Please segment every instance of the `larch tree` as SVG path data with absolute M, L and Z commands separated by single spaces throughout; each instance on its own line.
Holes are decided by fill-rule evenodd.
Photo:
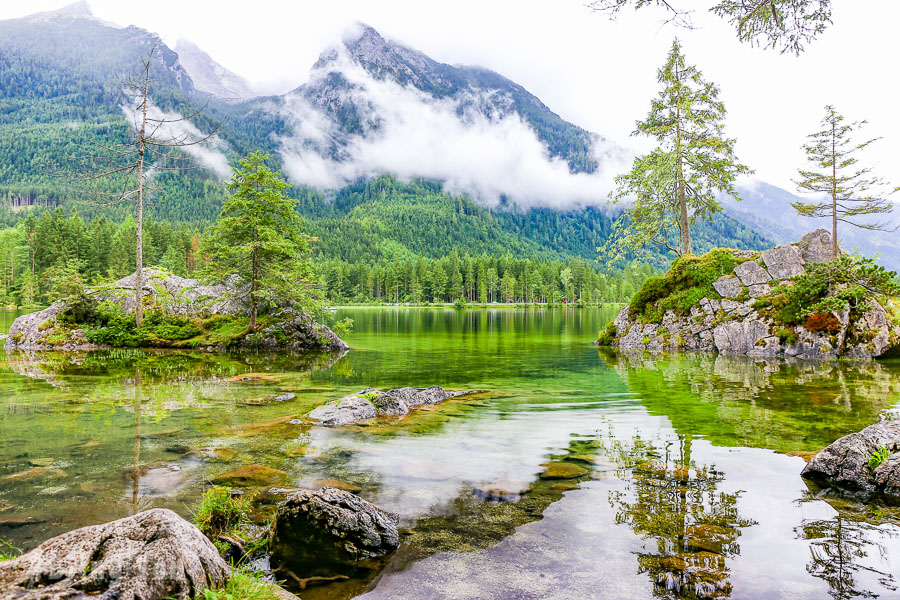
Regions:
M 194 135 L 197 129 L 189 124 L 190 120 L 200 114 L 202 109 L 185 116 L 171 118 L 154 110 L 151 101 L 151 88 L 154 81 L 151 77 L 151 70 L 160 41 L 156 41 L 141 61 L 140 75 L 122 80 L 123 92 L 132 102 L 133 136 L 129 140 L 113 146 L 98 144 L 96 151 L 83 159 L 77 181 L 82 183 L 104 181 L 105 187 L 91 190 L 95 205 L 112 206 L 133 202 L 135 206 L 136 236 L 135 322 L 137 327 L 141 327 L 143 316 L 143 221 L 145 202 L 153 187 L 152 180 L 155 173 L 192 168 L 184 163 L 191 159 L 177 150 L 209 142 L 215 135 L 215 131 L 207 135 Z
M 721 0 L 708 8 L 712 13 L 727 20 L 735 29 L 740 41 L 756 46 L 780 49 L 781 53 L 793 53 L 799 55 L 807 44 L 815 40 L 832 22 L 831 0 Z M 593 0 L 588 5 L 593 11 L 606 14 L 613 18 L 623 9 L 629 7 L 636 9 L 652 6 L 664 8 L 668 16 L 667 21 L 688 28 L 692 28 L 692 9 L 683 8 L 683 0 Z
M 708 220 L 723 209 L 716 196 L 723 193 L 736 198 L 735 180 L 738 176 L 752 173 L 750 169 L 737 161 L 734 151 L 735 140 L 724 137 L 725 106 L 718 98 L 719 86 L 704 80 L 697 67 L 686 63 L 680 43 L 675 39 L 664 66 L 658 72 L 657 79 L 662 89 L 657 97 L 652 100 L 649 114 L 644 121 L 638 121 L 633 135 L 645 135 L 656 139 L 659 146 L 650 153 L 635 158 L 630 172 L 616 177 L 617 188 L 611 195 L 614 202 L 626 199 L 634 203 L 617 221 L 615 234 L 603 249 L 613 259 L 644 251 L 648 245 L 655 244 L 680 256 L 692 254 L 691 225 L 702 218 Z
M 893 211 L 894 204 L 887 198 L 900 189 L 891 187 L 881 178 L 873 175 L 872 168 L 859 166 L 857 154 L 879 139 L 875 138 L 860 142 L 854 141 L 851 136 L 867 122 L 861 121 L 846 123 L 833 106 L 829 105 L 825 107 L 826 114 L 821 123 L 823 129 L 808 136 L 808 141 L 803 147 L 811 166 L 809 170 L 799 169 L 800 178 L 795 182 L 800 191 L 828 196 L 826 200 L 815 202 L 796 201 L 792 205 L 800 215 L 817 218 L 830 217 L 832 226 L 832 255 L 836 260 L 840 255 L 838 240 L 838 222 L 869 230 L 882 230 L 897 229 L 884 222 L 858 219 L 867 215 L 883 215 Z
M 267 155 L 257 151 L 242 159 L 225 186 L 229 193 L 215 224 L 204 239 L 204 254 L 211 258 L 206 270 L 207 278 L 221 281 L 232 275 L 241 277 L 235 291 L 249 307 L 251 332 L 257 329 L 259 313 L 268 308 L 291 306 L 307 313 L 317 313 L 321 303 L 309 256 L 309 237 L 303 233 L 303 223 L 296 210 L 296 201 L 284 193 L 291 186 L 281 176 L 280 171 L 273 171 L 266 166 Z

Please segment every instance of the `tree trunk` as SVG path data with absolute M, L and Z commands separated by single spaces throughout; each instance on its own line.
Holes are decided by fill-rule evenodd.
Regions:
M 836 126 L 832 120 L 832 159 L 833 163 L 832 186 L 832 258 L 835 259 L 839 258 L 839 251 L 837 233 L 837 207 L 836 198 L 837 194 L 836 181 Z
M 258 274 L 258 259 L 256 250 L 254 250 L 252 261 L 251 289 L 250 296 L 250 322 L 249 329 L 251 333 L 256 330 L 257 322 L 257 312 L 258 314 L 256 297 Z
M 143 318 L 143 269 L 142 246 L 143 200 L 143 178 L 146 134 L 147 108 L 149 100 L 149 82 L 150 58 L 145 65 L 145 82 L 142 106 L 142 119 L 138 142 L 138 187 L 136 217 L 136 266 L 135 289 L 135 319 L 136 327 L 141 327 Z
M 678 91 L 676 110 L 676 133 L 677 171 L 676 176 L 680 210 L 679 220 L 681 225 L 681 242 L 682 256 L 692 254 L 684 180 L 683 169 L 681 141 L 681 111 L 680 113 L 681 89 L 680 72 L 678 63 L 676 59 L 675 65 L 676 73 L 676 83 Z

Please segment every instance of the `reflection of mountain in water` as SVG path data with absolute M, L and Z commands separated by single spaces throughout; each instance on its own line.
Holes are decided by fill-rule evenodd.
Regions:
M 617 372 L 651 413 L 665 415 L 680 434 L 701 435 L 717 445 L 768 448 L 783 452 L 818 450 L 842 436 L 878 421 L 880 412 L 896 405 L 900 386 L 895 367 L 874 362 L 825 362 L 699 354 L 651 354 L 639 352 L 617 353 L 601 351 L 601 355 Z

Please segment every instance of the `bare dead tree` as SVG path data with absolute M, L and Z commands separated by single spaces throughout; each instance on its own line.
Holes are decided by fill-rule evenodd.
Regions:
M 160 42 L 158 40 L 141 60 L 140 75 L 124 78 L 121 83 L 125 96 L 132 100 L 133 118 L 133 137 L 126 142 L 112 145 L 94 142 L 94 152 L 82 159 L 76 181 L 83 183 L 106 182 L 106 187 L 102 191 L 98 185 L 91 186 L 91 202 L 96 206 L 115 206 L 134 201 L 136 205 L 136 264 L 135 287 L 135 320 L 137 328 L 141 326 L 143 318 L 143 215 L 145 201 L 154 189 L 152 178 L 155 172 L 199 168 L 188 164 L 191 158 L 178 151 L 188 147 L 207 143 L 216 135 L 221 123 L 207 135 L 192 135 L 186 126 L 179 132 L 176 123 L 187 123 L 202 112 L 205 106 L 188 115 L 170 118 L 160 111 L 160 118 L 155 118 L 151 110 L 151 85 L 154 81 L 151 77 L 151 68 Z

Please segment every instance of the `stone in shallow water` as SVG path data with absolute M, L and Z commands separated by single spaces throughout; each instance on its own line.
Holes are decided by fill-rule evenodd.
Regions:
M 380 557 L 392 552 L 399 546 L 398 515 L 386 512 L 352 493 L 328 487 L 312 491 L 304 490 L 289 497 L 279 506 L 272 528 L 271 554 L 273 564 L 305 576 L 327 576 L 352 572 L 360 566 L 360 561 Z
M 271 485 L 279 485 L 283 483 L 287 477 L 286 472 L 261 465 L 256 464 L 254 465 L 248 465 L 232 471 L 223 474 L 213 479 L 213 483 L 220 485 L 227 485 L 239 487 L 261 487 Z
M 185 472 L 179 465 L 163 462 L 146 464 L 137 470 L 139 495 L 150 497 L 166 496 L 176 490 L 186 479 Z
M 123 600 L 161 600 L 165 598 L 187 599 L 202 596 L 202 590 L 210 585 L 218 587 L 225 584 L 230 570 L 209 540 L 194 526 L 167 509 L 152 509 L 124 519 L 78 529 L 53 538 L 15 560 L 0 563 L 0 597 L 21 600 L 104 598 Z
M 326 487 L 330 487 L 352 493 L 358 493 L 362 491 L 361 487 L 357 485 L 339 480 L 329 479 L 323 479 L 312 482 L 309 486 L 312 489 L 318 489 Z
M 521 481 L 502 480 L 488 483 L 474 488 L 473 493 L 475 497 L 481 500 L 495 502 L 514 502 L 519 500 L 521 496 L 528 488 L 528 484 Z
M 589 474 L 588 470 L 579 466 L 569 463 L 555 462 L 544 465 L 546 470 L 538 476 L 542 479 L 548 480 L 559 479 L 575 479 Z
M 373 404 L 361 395 L 354 394 L 346 396 L 336 403 L 319 406 L 309 413 L 310 418 L 319 420 L 325 427 L 334 427 L 374 418 L 378 415 L 377 410 Z
M 66 473 L 59 469 L 52 469 L 44 467 L 33 467 L 26 470 L 10 474 L 0 477 L 0 482 L 11 484 L 11 483 L 26 482 L 36 480 L 49 480 L 58 479 L 66 477 Z
M 205 462 L 229 462 L 237 456 L 238 452 L 230 448 L 224 447 L 207 447 L 199 450 L 195 453 L 196 457 Z
M 551 489 L 562 491 L 570 491 L 580 489 L 580 487 L 577 483 L 571 482 L 559 482 L 551 485 Z
M 709 552 L 702 551 L 694 553 L 680 553 L 675 555 L 664 557 L 660 561 L 661 570 L 657 575 L 657 585 L 675 592 L 678 596 L 693 597 L 704 599 L 719 598 L 725 598 L 731 595 L 732 586 L 728 578 L 728 572 L 725 568 L 725 561 L 723 556 Z
M 409 414 L 409 408 L 404 400 L 389 393 L 385 393 L 377 396 L 372 401 L 376 408 L 379 415 L 394 416 L 403 416 Z

